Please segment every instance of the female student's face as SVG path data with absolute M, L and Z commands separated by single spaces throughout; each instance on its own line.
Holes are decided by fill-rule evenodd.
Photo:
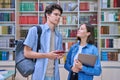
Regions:
M 90 32 L 87 32 L 87 29 L 85 24 L 81 25 L 77 32 L 77 37 L 84 38 L 84 37 L 88 37 L 90 34 Z
M 48 16 L 47 20 L 51 23 L 55 25 L 57 25 L 59 23 L 61 15 L 60 11 L 57 9 L 54 10 L 54 12 L 53 10 L 51 14 L 48 14 Z

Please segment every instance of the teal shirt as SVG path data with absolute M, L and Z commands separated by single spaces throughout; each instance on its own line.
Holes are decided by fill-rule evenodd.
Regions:
M 89 44 L 87 44 L 84 48 L 83 46 L 81 53 L 86 54 L 92 54 L 97 56 L 98 57 L 94 66 L 95 67 L 91 67 L 89 66 L 83 65 L 82 70 L 78 72 L 78 80 L 93 80 L 94 75 L 95 76 L 99 76 L 101 73 L 101 65 L 99 57 L 98 50 L 96 47 L 96 46 Z M 65 69 L 69 71 L 68 80 L 70 80 L 71 69 L 72 65 L 73 67 L 74 57 L 77 53 L 79 49 L 80 42 L 79 42 L 75 44 L 74 44 L 70 49 L 68 53 L 64 67 L 65 67 Z
M 38 59 L 37 60 L 35 66 L 35 70 L 32 76 L 32 80 L 44 80 L 45 76 L 45 73 L 47 68 L 48 58 L 40 58 Z M 40 25 L 42 29 L 41 40 L 41 50 L 40 48 L 39 52 L 45 53 L 45 54 L 50 51 L 50 39 L 51 31 L 47 23 L 46 24 Z M 33 51 L 36 51 L 37 43 L 37 38 L 38 40 L 37 33 L 37 29 L 36 27 L 32 27 L 31 29 L 30 27 L 28 34 L 24 43 L 26 45 L 32 48 Z M 56 28 L 55 31 L 55 39 L 56 37 L 55 44 L 55 50 L 62 50 L 62 36 L 57 30 Z M 58 62 L 59 62 L 57 58 L 55 61 L 55 80 L 60 80 L 59 71 Z

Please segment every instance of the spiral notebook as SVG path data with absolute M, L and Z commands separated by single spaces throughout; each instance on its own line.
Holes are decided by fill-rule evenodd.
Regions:
M 78 56 L 78 60 L 82 62 L 82 64 L 90 66 L 94 66 L 97 58 L 97 56 L 88 54 L 79 54 Z

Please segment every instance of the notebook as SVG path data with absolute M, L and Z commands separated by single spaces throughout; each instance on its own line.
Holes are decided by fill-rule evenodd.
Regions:
M 82 62 L 82 64 L 90 66 L 94 66 L 95 62 L 96 62 L 97 56 L 88 54 L 79 54 L 78 56 L 78 60 Z

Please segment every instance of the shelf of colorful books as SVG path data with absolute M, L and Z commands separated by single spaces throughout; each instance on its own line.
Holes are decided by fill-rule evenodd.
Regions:
M 14 47 L 14 43 L 13 45 L 15 38 L 15 10 L 16 12 L 15 6 L 16 0 L 0 0 L 0 68 L 2 65 L 6 65 L 6 60 L 7 61 L 12 60 L 13 62 L 13 59 L 9 56 L 13 55 L 12 52 L 13 54 Z M 7 62 L 10 66 L 11 63 Z
M 0 62 L 5 61 L 13 61 L 14 59 L 14 54 L 13 50 L 6 50 L 2 49 L 1 51 L 0 49 Z
M 77 0 L 69 0 L 71 1 L 60 0 L 59 4 L 60 4 L 63 9 L 64 12 L 73 12 L 71 13 L 76 12 L 78 11 L 78 4 Z
M 15 11 L 15 8 L 0 8 L 0 11 Z
M 71 39 L 75 38 L 77 33 L 77 29 L 64 28 L 61 28 L 60 26 L 59 30 L 63 37 L 63 39 Z
M 69 25 L 67 26 L 72 25 L 77 25 L 78 21 L 78 20 L 77 16 L 78 18 L 77 14 L 63 14 L 61 18 L 60 19 L 60 23 L 58 24 L 63 25 Z
M 99 0 L 80 0 L 79 3 L 80 1 L 79 6 L 79 11 L 89 11 L 87 12 L 92 11 L 97 11 L 98 7 L 98 2 L 97 1 Z
M 0 8 L 15 8 L 15 0 L 0 0 Z
M 86 23 L 91 23 L 92 25 L 96 25 L 97 26 L 98 19 L 97 18 L 97 14 L 80 14 L 79 19 L 79 24 Z
M 119 10 L 120 4 L 119 0 L 101 0 L 101 8 L 105 8 L 114 9 L 112 8 L 117 9 L 118 8 Z
M 4 36 L 8 35 L 8 36 L 16 34 L 15 33 L 15 29 L 14 25 L 10 25 L 6 24 L 8 25 L 4 24 L 1 24 L 0 27 L 0 35 L 4 35 L 2 36 L 6 35 Z
M 120 52 L 116 49 L 109 48 L 109 50 L 105 50 L 107 49 L 101 51 L 101 61 L 114 61 L 115 62 L 120 61 Z
M 120 47 L 119 48 L 120 42 L 120 38 L 102 38 L 101 41 L 101 48 L 106 48 L 107 49 L 108 48 L 119 49 Z
M 15 61 L 11 60 L 6 60 L 8 61 L 0 61 L 1 64 L 0 67 L 9 67 L 7 66 L 11 67 L 13 66 L 14 68 L 15 65 Z M 7 64 L 6 65 L 6 63 L 7 63 Z
M 50 0 L 52 1 L 44 0 L 38 0 L 38 11 L 44 11 L 47 5 L 48 6 L 49 4 L 58 3 L 57 0 Z

